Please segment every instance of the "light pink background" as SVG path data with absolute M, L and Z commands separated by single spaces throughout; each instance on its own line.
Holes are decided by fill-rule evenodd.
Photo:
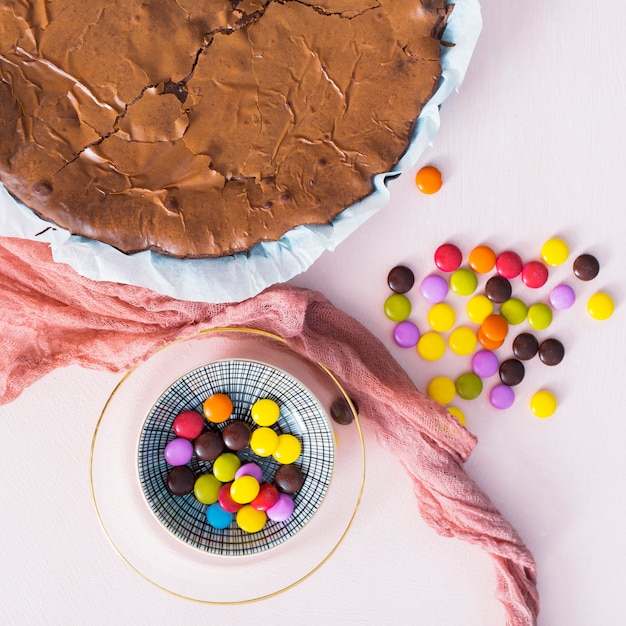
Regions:
M 425 364 L 413 350 L 403 351 L 391 342 L 391 324 L 382 313 L 388 271 L 399 262 L 411 265 L 419 279 L 433 269 L 432 252 L 443 241 L 454 241 L 467 252 L 480 243 L 517 250 L 525 259 L 537 258 L 543 241 L 557 234 L 568 241 L 573 256 L 588 250 L 597 254 L 603 269 L 592 284 L 574 280 L 570 263 L 554 271 L 551 281 L 568 280 L 579 297 L 574 309 L 559 314 L 543 336 L 557 336 L 566 344 L 566 360 L 554 369 L 532 362 L 513 409 L 498 413 L 483 399 L 459 404 L 480 443 L 465 468 L 517 529 L 538 560 L 542 626 L 622 625 L 623 558 L 626 553 L 626 471 L 623 368 L 626 343 L 623 312 L 626 187 L 624 169 L 626 74 L 623 45 L 626 23 L 622 2 L 501 2 L 481 0 L 484 27 L 462 89 L 443 104 L 441 131 L 416 168 L 430 162 L 442 170 L 446 182 L 440 193 L 426 198 L 415 189 L 412 171 L 390 185 L 392 202 L 333 253 L 327 253 L 293 283 L 320 290 L 384 341 L 422 390 L 435 374 L 456 375 L 468 367 L 468 358 L 448 357 L 436 364 Z M 446 626 L 501 626 L 504 612 L 494 598 L 495 581 L 490 559 L 473 546 L 439 537 L 421 521 L 407 478 L 397 462 L 377 445 L 374 430 L 366 426 L 367 478 L 361 508 L 344 544 L 321 570 L 294 589 L 264 602 L 234 607 L 207 606 L 172 597 L 143 580 L 118 557 L 101 531 L 91 501 L 88 470 L 92 434 L 103 405 L 120 376 L 69 368 L 49 375 L 8 406 L 0 407 L 0 436 L 3 468 L 0 495 L 0 615 L 6 624 L 277 624 L 416 624 Z M 550 420 L 534 419 L 527 406 L 531 393 L 543 385 L 556 392 L 561 404 Z M 585 312 L 585 299 L 597 290 L 607 290 L 616 298 L 616 314 L 606 322 L 593 321 Z M 425 308 L 414 289 L 415 321 L 424 325 Z M 545 299 L 546 292 L 518 291 L 529 302 Z M 451 300 L 462 312 L 462 299 Z

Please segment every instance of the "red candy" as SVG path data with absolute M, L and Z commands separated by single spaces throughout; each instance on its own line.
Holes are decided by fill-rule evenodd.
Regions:
M 508 279 L 517 277 L 522 272 L 523 264 L 521 257 L 516 253 L 512 251 L 506 251 L 497 256 L 496 263 L 496 271 L 501 276 Z
M 540 288 L 548 281 L 548 269 L 544 264 L 538 261 L 530 261 L 522 268 L 521 277 L 524 284 L 531 288 Z
M 221 507 L 226 511 L 230 513 L 236 513 L 241 509 L 243 505 L 234 501 L 230 493 L 230 489 L 232 482 L 227 483 L 223 484 L 218 493 L 218 501 Z
M 203 430 L 204 424 L 204 419 L 198 412 L 191 410 L 186 410 L 177 415 L 173 423 L 173 430 L 178 437 L 190 440 L 194 439 L 200 435 Z
M 438 247 L 434 255 L 435 264 L 442 272 L 452 272 L 458 269 L 462 262 L 462 253 L 460 249 L 453 244 L 447 243 Z
M 279 496 L 279 491 L 273 484 L 267 483 L 262 483 L 258 495 L 251 501 L 250 505 L 255 509 L 262 511 L 266 511 L 277 503 Z

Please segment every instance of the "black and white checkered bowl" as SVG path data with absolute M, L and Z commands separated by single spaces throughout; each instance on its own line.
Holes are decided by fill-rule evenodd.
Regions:
M 138 459 L 139 481 L 148 506 L 163 526 L 180 540 L 202 551 L 217 555 L 232 556 L 257 554 L 282 544 L 303 528 L 319 508 L 328 490 L 334 467 L 334 437 L 327 413 L 312 392 L 298 380 L 283 370 L 258 361 L 243 359 L 225 359 L 209 363 L 188 372 L 169 385 L 157 400 L 147 416 L 139 438 Z M 253 430 L 256 426 L 250 416 L 251 407 L 257 399 L 270 398 L 280 406 L 280 420 L 272 427 L 278 434 L 289 433 L 299 438 L 303 451 L 296 462 L 304 476 L 304 485 L 294 496 L 294 513 L 281 523 L 269 520 L 260 532 L 248 533 L 240 529 L 235 522 L 223 530 L 211 528 L 206 519 L 206 505 L 199 502 L 192 493 L 184 496 L 171 495 L 166 486 L 167 475 L 171 468 L 164 459 L 164 447 L 174 438 L 173 421 L 180 412 L 191 409 L 202 413 L 203 400 L 215 393 L 226 393 L 233 402 L 233 419 L 245 420 Z M 262 467 L 265 481 L 271 482 L 279 465 L 272 457 L 257 457 L 249 447 L 237 453 L 243 462 L 254 461 Z M 199 460 L 194 456 L 189 464 L 197 476 L 211 471 L 212 463 Z M 222 428 L 226 423 L 212 426 Z

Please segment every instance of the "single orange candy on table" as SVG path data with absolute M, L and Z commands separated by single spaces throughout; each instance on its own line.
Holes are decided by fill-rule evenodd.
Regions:
M 423 194 L 434 194 L 442 187 L 442 176 L 440 171 L 434 166 L 424 166 L 416 173 L 415 181 L 418 188 Z
M 205 417 L 209 422 L 216 423 L 221 423 L 229 419 L 233 411 L 233 405 L 229 396 L 222 393 L 215 393 L 208 397 L 203 404 L 203 412 Z
M 499 341 L 504 340 L 508 333 L 509 325 L 505 318 L 498 314 L 491 314 L 484 319 L 480 327 L 485 337 L 493 341 Z
M 476 247 L 469 253 L 468 262 L 471 268 L 476 272 L 482 274 L 490 272 L 495 267 L 496 259 L 496 254 L 491 247 L 484 245 L 480 245 Z

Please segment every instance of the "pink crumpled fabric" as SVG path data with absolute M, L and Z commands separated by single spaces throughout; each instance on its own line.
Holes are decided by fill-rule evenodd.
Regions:
M 504 605 L 509 626 L 535 625 L 539 608 L 535 561 L 512 526 L 501 515 L 486 496 L 466 474 L 462 466 L 476 444 L 475 438 L 439 405 L 420 393 L 383 345 L 365 327 L 330 303 L 321 293 L 282 285 L 272 287 L 253 298 L 236 304 L 210 304 L 179 301 L 142 288 L 83 278 L 67 265 L 55 263 L 46 243 L 0 237 L 0 347 L 3 357 L 0 367 L 0 404 L 11 402 L 28 386 L 57 367 L 75 364 L 88 368 L 122 372 L 132 368 L 165 343 L 211 327 L 244 326 L 273 332 L 286 339 L 292 350 L 331 369 L 357 404 L 362 419 L 374 422 L 378 440 L 400 458 L 412 479 L 421 516 L 440 534 L 478 544 L 493 557 L 497 574 L 496 596 Z

